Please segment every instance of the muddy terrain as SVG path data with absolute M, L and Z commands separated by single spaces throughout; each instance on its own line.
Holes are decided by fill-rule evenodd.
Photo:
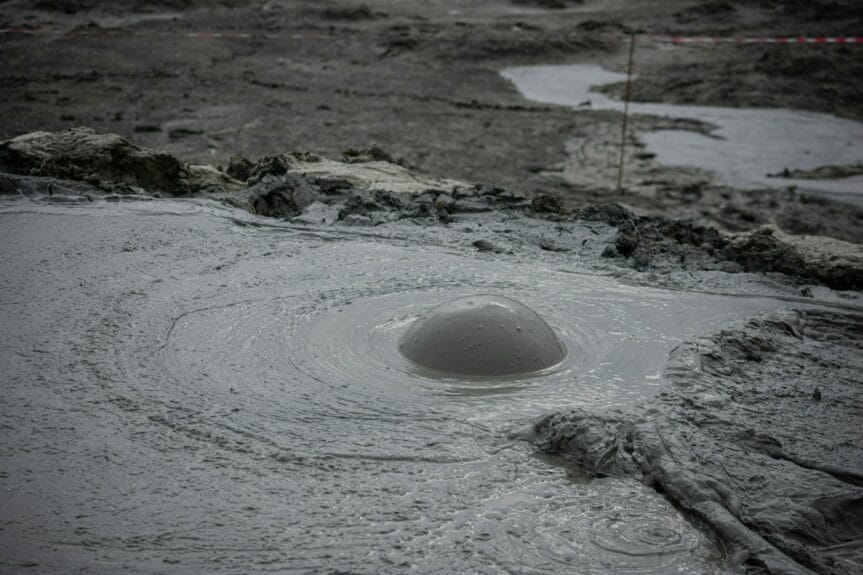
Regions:
M 633 100 L 740 109 L 787 106 L 813 118 L 863 119 L 859 45 L 674 45 L 669 36 L 850 36 L 862 23 L 851 2 L 553 0 L 400 2 L 8 0 L 0 3 L 0 222 L 0 360 L 5 388 L 0 397 L 0 572 L 409 572 L 850 574 L 860 572 L 863 525 L 863 398 L 860 391 L 863 270 L 863 203 L 854 188 L 861 160 L 785 166 L 760 174 L 776 185 L 734 186 L 703 167 L 672 166 L 655 151 L 657 133 L 717 138 L 716 126 L 686 115 L 635 113 L 629 117 L 622 188 L 616 187 L 623 114 L 589 99 L 569 106 L 530 99 L 505 74 L 515 66 L 592 64 L 625 72 L 630 39 L 636 34 Z M 547 324 L 563 355 L 530 372 L 480 379 L 438 372 L 402 353 L 405 334 L 436 306 L 480 294 L 520 301 Z M 599 90 L 620 98 L 626 86 L 612 83 Z M 844 196 L 825 192 L 832 181 L 852 190 Z
M 587 572 L 721 572 L 738 567 L 752 573 L 853 573 L 860 560 L 855 541 L 861 529 L 859 348 L 863 255 L 856 244 L 814 236 L 790 236 L 770 226 L 738 235 L 659 216 L 639 216 L 613 202 L 569 210 L 559 198 L 418 175 L 382 157 L 380 149 L 356 150 L 341 162 L 307 154 L 284 154 L 253 163 L 233 162 L 227 173 L 136 146 L 118 136 L 79 130 L 33 133 L 0 144 L 6 261 L 4 360 L 13 375 L 2 408 L 12 416 L 17 401 L 28 405 L 26 419 L 10 418 L 3 547 L 10 567 L 90 566 L 93 551 L 111 565 L 130 561 L 182 563 L 189 572 L 264 562 L 290 571 L 340 567 L 359 572 L 401 569 L 553 572 L 576 567 Z M 471 381 L 420 372 L 397 351 L 406 329 L 434 305 L 477 292 L 501 293 L 534 304 L 548 319 L 567 354 L 557 366 L 524 377 Z M 128 448 L 108 441 L 117 458 L 103 464 L 121 474 L 180 448 L 200 451 L 198 478 L 233 491 L 238 469 L 256 470 L 242 483 L 285 482 L 262 515 L 253 491 L 219 504 L 182 485 L 173 494 L 196 507 L 168 512 L 158 491 L 136 491 L 140 509 L 164 519 L 135 521 L 170 531 L 156 538 L 115 526 L 108 518 L 126 506 L 122 495 L 109 498 L 93 509 L 85 496 L 92 477 L 80 466 L 95 454 L 51 431 L 56 414 L 40 396 L 48 391 L 72 405 L 109 402 L 126 424 L 98 416 L 100 432 L 137 427 L 155 453 L 129 458 Z M 25 486 L 44 453 L 26 435 L 62 445 L 61 469 L 40 476 L 45 503 L 30 502 Z M 228 518 L 247 513 L 274 544 L 264 547 L 208 521 L 200 509 Z M 524 468 L 524 443 L 563 459 L 509 476 L 511 467 Z M 93 520 L 69 517 L 56 527 L 43 519 L 53 509 L 92 508 Z M 322 523 L 341 551 L 322 555 L 308 536 Z M 143 485 L 159 485 L 175 464 L 162 461 L 144 473 Z M 547 485 L 555 469 L 586 482 L 577 490 Z M 59 365 L 78 363 L 69 388 L 57 387 Z M 201 543 L 188 544 L 175 531 L 193 524 Z M 83 551 L 69 552 L 52 541 L 82 538 Z M 370 540 L 357 534 L 366 521 L 384 530 Z M 293 516 L 294 534 L 281 536 L 281 513 Z M 318 445 L 297 451 L 285 435 Z M 344 514 L 338 501 L 346 492 L 357 495 Z M 56 481 L 76 485 L 66 496 Z M 380 492 L 377 476 L 389 476 Z

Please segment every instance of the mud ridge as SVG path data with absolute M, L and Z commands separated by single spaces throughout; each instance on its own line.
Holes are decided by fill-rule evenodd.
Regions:
M 603 258 L 620 266 L 642 272 L 716 271 L 728 273 L 767 273 L 791 284 L 820 284 L 836 290 L 857 290 L 863 287 L 863 256 L 858 245 L 824 237 L 787 235 L 772 225 L 736 235 L 689 221 L 657 216 L 640 216 L 617 204 L 595 204 L 571 211 L 558 195 L 539 193 L 531 197 L 497 186 L 423 176 L 397 163 L 380 147 L 347 150 L 341 162 L 306 153 L 281 154 L 254 161 L 235 156 L 224 171 L 208 165 L 190 165 L 167 153 L 144 149 L 114 134 L 100 134 L 83 127 L 62 132 L 35 132 L 0 143 L 0 171 L 5 172 L 0 189 L 5 193 L 102 193 L 181 197 L 204 197 L 228 203 L 262 216 L 364 226 L 376 226 L 406 219 L 433 225 L 446 225 L 477 214 L 516 214 L 526 219 L 528 233 L 531 221 L 543 220 L 571 226 L 588 226 L 591 232 L 578 247 L 596 245 Z M 576 247 L 544 236 L 537 244 L 548 252 L 567 252 Z M 604 244 L 590 227 L 596 222 L 617 230 L 612 244 Z M 484 251 L 506 253 L 510 251 L 490 244 Z

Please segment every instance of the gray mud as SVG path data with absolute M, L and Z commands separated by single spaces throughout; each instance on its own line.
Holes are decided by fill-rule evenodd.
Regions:
M 36 564 L 34 571 L 283 571 L 554 572 L 611 573 L 722 572 L 727 559 L 712 537 L 653 490 L 634 481 L 593 480 L 561 460 L 532 457 L 530 445 L 514 439 L 540 415 L 567 405 L 600 410 L 643 405 L 667 386 L 661 376 L 670 350 L 729 321 L 787 305 L 781 300 L 666 291 L 623 284 L 613 278 L 574 273 L 534 256 L 483 255 L 461 238 L 466 232 L 435 225 L 452 243 L 430 256 L 431 237 L 410 220 L 370 228 L 339 223 L 322 227 L 263 218 L 208 200 L 33 197 L 2 199 L 3 293 L 0 351 L 6 382 L 0 405 L 4 427 L 0 546 L 5 571 Z M 544 317 L 570 352 L 563 363 L 535 377 L 483 382 L 424 376 L 398 352 L 398 342 L 414 320 L 438 303 L 472 293 L 495 293 L 521 300 Z
M 862 209 L 798 191 L 730 189 L 697 169 L 665 167 L 643 147 L 642 135 L 658 130 L 711 131 L 702 121 L 634 115 L 623 192 L 615 190 L 620 113 L 531 103 L 498 74 L 508 66 L 582 62 L 623 70 L 628 34 L 838 35 L 860 27 L 851 1 L 488 2 L 483 0 L 281 2 L 13 0 L 0 3 L 0 26 L 33 32 L 0 35 L 2 138 L 24 137 L 0 146 L 0 373 L 0 572 L 66 572 L 641 573 L 852 573 L 860 571 L 860 310 Z M 850 47 L 685 47 L 658 44 L 638 46 L 636 99 L 714 106 L 787 107 L 861 118 L 859 61 Z M 531 376 L 480 381 L 424 373 L 398 352 L 398 343 L 416 319 L 439 303 L 481 292 L 521 300 L 544 317 L 569 353 L 561 363 Z M 777 167 L 807 178 L 836 174 L 807 163 Z M 249 37 L 196 37 L 189 31 L 243 32 Z
M 750 573 L 859 573 L 863 560 L 860 539 L 863 528 L 863 435 L 863 405 L 860 394 L 862 320 L 859 314 L 848 315 L 826 311 L 785 311 L 733 326 L 675 349 L 665 373 L 669 388 L 636 412 L 623 413 L 564 410 L 537 423 L 535 441 L 547 453 L 565 453 L 584 469 L 601 476 L 634 477 L 664 493 L 675 505 L 707 523 L 725 543 L 729 553 L 741 560 Z
M 858 325 L 854 315 L 816 311 L 832 301 L 834 310 L 854 309 L 859 293 L 829 288 L 843 259 L 817 249 L 805 256 L 833 263 L 808 274 L 748 272 L 738 262 L 795 240 L 764 232 L 726 237 L 711 229 L 659 218 L 639 218 L 616 204 L 570 211 L 553 195 L 530 198 L 497 187 L 475 186 L 408 173 L 402 167 L 375 158 L 343 163 L 302 155 L 277 156 L 246 166 L 246 184 L 211 190 L 201 199 L 155 199 L 105 180 L 83 182 L 30 174 L 2 176 L 3 568 L 223 571 L 718 573 L 744 565 L 750 572 L 852 572 L 859 471 Z M 528 305 L 547 321 L 568 353 L 558 366 L 516 378 L 464 379 L 426 373 L 398 351 L 399 342 L 422 314 L 451 299 L 481 293 L 511 297 Z M 703 462 L 716 458 L 738 483 L 710 490 L 730 497 L 704 511 Z M 696 443 L 671 447 L 643 430 L 672 427 L 675 433 L 727 429 Z M 806 422 L 818 408 L 824 425 L 813 437 L 782 422 Z M 753 479 L 753 461 L 729 455 L 741 440 L 765 472 Z M 762 312 L 795 317 L 728 329 Z M 534 455 L 526 438 L 563 458 Z M 756 237 L 771 249 L 741 248 Z M 700 349 L 701 360 L 690 365 L 688 350 Z

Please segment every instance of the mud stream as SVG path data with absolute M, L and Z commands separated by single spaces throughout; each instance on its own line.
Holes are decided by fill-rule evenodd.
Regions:
M 3 252 L 0 357 L 5 384 L 0 404 L 4 440 L 0 449 L 0 560 L 6 569 L 29 564 L 47 572 L 123 570 L 215 572 L 277 571 L 374 573 L 409 568 L 416 572 L 619 573 L 697 573 L 723 571 L 721 549 L 658 494 L 631 479 L 588 479 L 556 459 L 538 456 L 517 435 L 541 414 L 567 405 L 603 409 L 638 406 L 663 388 L 663 369 L 671 349 L 732 319 L 784 307 L 780 300 L 665 291 L 624 285 L 609 277 L 566 273 L 538 261 L 518 263 L 465 250 L 427 251 L 408 239 L 377 239 L 349 228 L 294 226 L 204 201 L 86 201 L 63 205 L 21 198 L 0 203 L 0 242 Z M 570 353 L 563 362 L 542 375 L 467 381 L 424 374 L 398 353 L 398 340 L 420 314 L 447 299 L 478 293 L 502 295 L 523 302 L 544 317 Z
M 779 109 L 731 108 L 632 102 L 629 107 L 632 114 L 695 119 L 716 127 L 709 135 L 685 130 L 659 130 L 641 136 L 648 148 L 663 165 L 701 168 L 714 174 L 725 184 L 740 188 L 786 188 L 790 186 L 858 204 L 863 203 L 863 175 L 839 179 L 811 180 L 775 177 L 786 169 L 813 169 L 825 166 L 853 166 L 863 163 L 863 124 L 826 114 Z M 626 75 L 608 71 L 596 65 L 579 64 L 514 67 L 503 70 L 502 75 L 513 83 L 525 97 L 535 101 L 578 108 L 584 106 L 594 109 L 623 111 L 624 104 L 591 89 L 595 87 L 625 81 Z

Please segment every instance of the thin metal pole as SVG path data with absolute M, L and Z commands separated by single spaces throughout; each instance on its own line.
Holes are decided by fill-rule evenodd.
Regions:
M 634 52 L 636 36 L 633 33 L 630 37 L 627 76 L 625 91 L 625 104 L 622 124 L 622 128 L 619 163 L 618 170 L 617 191 L 622 193 L 622 189 L 624 166 L 624 156 L 628 123 L 628 117 L 631 93 L 631 86 L 634 58 Z

